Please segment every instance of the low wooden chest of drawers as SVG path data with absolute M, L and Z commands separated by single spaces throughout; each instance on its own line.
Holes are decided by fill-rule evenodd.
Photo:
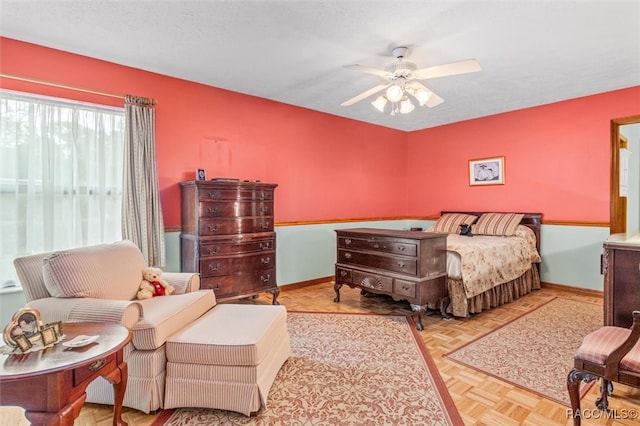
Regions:
M 417 314 L 416 329 L 423 330 L 421 311 L 426 311 L 428 305 L 438 305 L 443 316 L 448 296 L 446 277 L 446 234 L 366 228 L 337 230 L 337 262 L 335 266 L 335 302 L 340 302 L 340 290 L 343 285 L 361 288 L 362 293 L 369 292 L 389 295 L 395 300 L 406 300 Z
M 181 182 L 182 205 L 181 262 L 182 272 L 199 272 L 201 276 L 201 288 L 214 290 L 217 300 L 221 301 L 256 295 L 261 292 L 269 292 L 273 294 L 273 304 L 278 304 L 277 299 L 279 291 L 276 281 L 276 239 L 274 229 L 274 191 L 277 185 L 257 182 L 197 181 Z

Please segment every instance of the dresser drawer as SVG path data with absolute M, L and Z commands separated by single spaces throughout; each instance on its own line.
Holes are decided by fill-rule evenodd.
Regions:
M 116 363 L 116 354 L 112 354 L 104 358 L 99 359 L 88 365 L 77 368 L 73 370 L 73 385 L 76 386 L 83 383 L 92 377 L 97 375 L 99 371 L 108 366 L 107 371 L 114 370 Z
M 393 278 L 357 270 L 353 270 L 352 274 L 353 278 L 353 284 L 359 285 L 363 288 L 368 289 L 384 292 L 391 293 L 393 290 Z
M 258 271 L 251 271 L 223 276 L 203 278 L 201 282 L 201 289 L 212 289 L 218 300 L 261 292 L 269 288 L 277 288 L 275 268 Z
M 417 293 L 416 292 L 416 283 L 397 279 L 394 279 L 394 289 L 393 293 L 396 295 L 403 296 L 409 298 L 415 298 Z
M 230 241 L 216 242 L 206 241 L 200 241 L 199 257 L 207 257 L 232 254 L 238 254 L 256 252 L 275 251 L 275 238 L 266 238 L 243 242 Z
M 255 201 L 268 200 L 273 200 L 273 195 L 274 193 L 272 189 L 264 189 L 240 188 L 236 189 L 226 188 L 217 188 L 215 187 L 207 188 L 202 187 L 198 193 L 198 198 L 200 201 L 223 200 L 251 200 Z
M 200 235 L 205 236 L 249 233 L 266 232 L 273 231 L 273 217 L 266 217 L 223 218 L 208 218 L 200 220 L 199 229 Z
M 384 255 L 382 254 L 379 255 L 372 253 L 339 249 L 338 252 L 338 262 L 366 266 L 372 268 L 401 273 L 414 276 L 417 274 L 417 259 L 414 258 Z
M 360 238 L 344 237 L 338 237 L 338 248 L 345 248 L 353 250 L 359 250 L 357 249 L 376 251 L 387 253 L 404 255 L 409 256 L 416 256 L 418 251 L 417 243 L 405 242 L 400 242 L 396 240 L 377 237 L 373 237 L 364 239 Z
M 199 217 L 224 217 L 247 216 L 273 216 L 273 202 L 255 201 L 211 201 L 207 202 L 201 202 L 199 205 Z
M 239 255 L 226 257 L 222 256 L 218 257 L 200 258 L 200 274 L 204 277 L 241 273 L 239 272 L 273 268 L 275 265 L 275 252 L 268 252 L 259 254 Z
M 344 283 L 352 283 L 352 271 L 353 270 L 340 267 L 336 267 L 335 274 L 335 280 Z

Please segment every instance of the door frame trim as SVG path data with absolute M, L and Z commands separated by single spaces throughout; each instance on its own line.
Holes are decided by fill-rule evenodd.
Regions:
M 620 126 L 630 124 L 640 123 L 640 115 L 626 117 L 613 119 L 612 118 L 610 126 L 611 143 L 610 194 L 610 234 L 621 233 L 626 232 L 626 198 L 619 196 L 619 172 Z

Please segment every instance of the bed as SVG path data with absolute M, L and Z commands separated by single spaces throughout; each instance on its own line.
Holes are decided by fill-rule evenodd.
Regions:
M 541 213 L 464 212 L 458 211 L 442 211 L 441 216 L 427 232 L 447 232 L 447 280 L 450 302 L 446 312 L 457 317 L 465 317 L 512 301 L 540 287 L 539 267 L 540 261 L 540 239 Z M 463 222 L 471 226 L 473 236 L 460 235 L 460 226 Z

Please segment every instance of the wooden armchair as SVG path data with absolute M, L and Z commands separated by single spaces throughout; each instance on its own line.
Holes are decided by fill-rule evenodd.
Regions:
M 633 323 L 630 329 L 613 326 L 605 326 L 587 335 L 584 339 L 574 358 L 574 367 L 569 373 L 567 379 L 567 387 L 571 402 L 572 416 L 574 420 L 574 426 L 579 426 L 581 422 L 579 386 L 582 380 L 587 383 L 597 379 L 601 379 L 601 395 L 596 401 L 596 408 L 607 411 L 608 405 L 608 396 L 612 388 L 610 382 L 616 382 L 631 386 L 640 388 L 640 311 L 633 311 Z

